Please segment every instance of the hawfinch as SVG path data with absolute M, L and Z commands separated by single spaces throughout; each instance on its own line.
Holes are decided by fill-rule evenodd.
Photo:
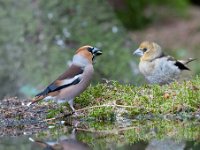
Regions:
M 71 134 L 68 136 L 62 135 L 64 136 L 58 137 L 60 138 L 55 141 L 56 142 L 52 141 L 48 142 L 37 140 L 35 140 L 31 138 L 29 138 L 30 141 L 34 143 L 35 144 L 31 147 L 35 149 L 36 145 L 40 146 L 37 148 L 42 148 L 44 150 L 91 150 L 91 149 L 88 144 L 82 142 L 77 140 L 76 135 L 75 129 L 73 129 Z
M 185 65 L 196 59 L 189 58 L 188 60 L 175 60 L 173 57 L 165 55 L 163 52 L 161 47 L 156 43 L 152 42 L 145 41 L 143 42 L 142 42 L 137 50 L 135 50 L 133 54 L 136 55 L 140 56 L 139 71 L 143 74 L 147 81 L 151 84 L 161 84 L 159 85 L 167 84 L 174 81 L 178 79 L 180 73 L 184 70 L 191 70 Z
M 100 49 L 90 46 L 83 46 L 78 49 L 73 57 L 72 63 L 68 70 L 67 70 L 48 86 L 40 93 L 35 96 L 29 104 L 26 104 L 29 106 L 34 103 L 38 101 L 43 99 L 46 100 L 53 100 L 59 103 L 66 102 L 66 100 L 69 104 L 72 110 L 75 111 L 74 107 L 73 106 L 73 102 L 74 98 L 82 93 L 89 85 L 91 81 L 94 72 L 93 63 L 95 57 L 102 54 L 102 52 Z

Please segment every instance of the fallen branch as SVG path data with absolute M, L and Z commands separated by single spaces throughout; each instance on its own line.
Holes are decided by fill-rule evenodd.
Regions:
M 96 108 L 107 107 L 114 107 L 127 108 L 138 108 L 134 106 L 118 105 L 117 104 L 113 105 L 115 104 L 111 105 L 104 105 L 106 104 L 102 105 L 96 106 L 87 107 L 80 109 L 76 110 L 76 112 L 88 110 Z
M 66 112 L 68 113 L 64 113 L 64 114 L 57 117 L 46 119 L 42 122 L 44 122 L 53 121 L 64 117 L 68 117 L 74 114 L 74 112 Z
M 110 134 L 118 134 L 120 132 L 129 130 L 133 129 L 137 129 L 137 127 L 127 127 L 123 128 L 110 130 L 98 130 L 90 129 L 76 128 L 76 130 L 81 131 L 95 133 Z

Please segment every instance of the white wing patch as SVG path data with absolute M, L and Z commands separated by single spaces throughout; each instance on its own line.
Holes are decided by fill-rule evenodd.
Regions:
M 64 85 L 70 84 L 76 80 L 76 79 L 80 78 L 81 79 L 82 78 L 82 74 L 78 74 L 80 75 L 76 75 L 75 77 L 69 79 L 61 80 L 63 81 L 61 85 L 61 86 Z

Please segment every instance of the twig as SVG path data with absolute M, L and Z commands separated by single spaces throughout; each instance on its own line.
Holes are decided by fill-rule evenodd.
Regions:
M 115 107 L 128 108 L 138 108 L 134 106 L 118 105 L 98 105 L 100 106 L 95 106 L 87 107 L 80 109 L 76 110 L 76 112 L 83 111 L 96 108 L 107 107 Z
M 74 114 L 74 112 L 67 112 L 69 113 L 64 113 L 63 115 L 56 117 L 43 120 L 43 122 L 53 121 L 64 117 L 68 117 Z
M 132 129 L 136 129 L 138 127 L 127 127 L 123 128 L 110 130 L 98 130 L 88 129 L 76 128 L 76 130 L 81 131 L 95 133 L 111 134 L 118 134 L 120 132 L 130 130 Z

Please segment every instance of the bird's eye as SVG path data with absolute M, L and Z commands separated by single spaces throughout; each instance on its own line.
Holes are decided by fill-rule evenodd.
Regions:
M 143 52 L 146 52 L 147 50 L 147 48 L 143 48 Z
M 88 50 L 89 52 L 93 53 L 93 51 L 94 47 L 89 47 Z

